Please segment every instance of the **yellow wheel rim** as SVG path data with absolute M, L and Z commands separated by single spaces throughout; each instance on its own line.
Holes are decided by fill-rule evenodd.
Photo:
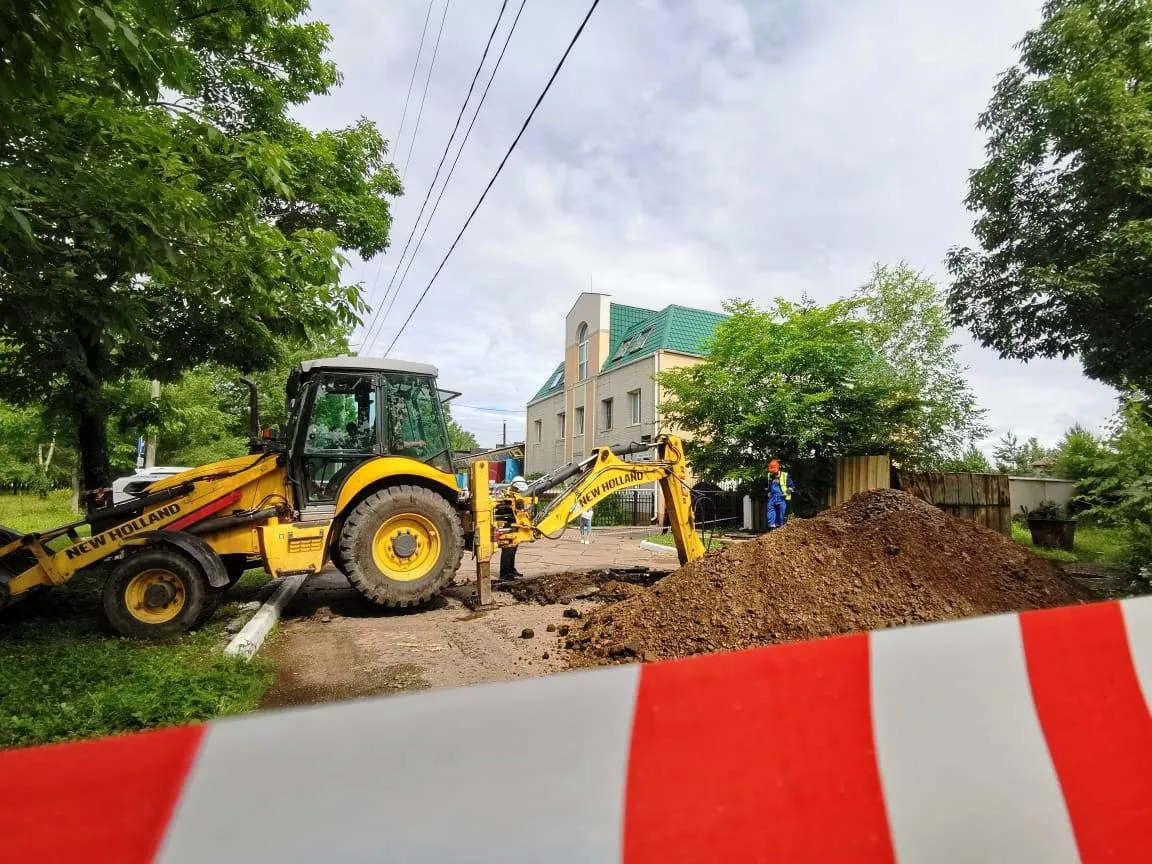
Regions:
M 394 516 L 384 521 L 375 534 L 372 550 L 375 565 L 388 579 L 404 582 L 419 580 L 431 573 L 440 557 L 442 545 L 441 535 L 432 522 L 423 516 L 415 513 L 407 513 Z
M 186 599 L 185 587 L 182 579 L 172 572 L 164 569 L 155 568 L 143 571 L 132 578 L 125 587 L 123 596 L 127 611 L 138 621 L 148 624 L 164 624 L 176 618 L 185 605 Z

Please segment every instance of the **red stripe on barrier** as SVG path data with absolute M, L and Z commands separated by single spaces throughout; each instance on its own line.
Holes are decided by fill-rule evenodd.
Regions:
M 1152 848 L 1152 721 L 1135 673 L 1120 606 L 1116 602 L 1024 613 L 1020 617 L 1033 698 L 1064 797 L 1083 862 L 1146 861 Z
M 193 726 L 153 731 L 117 738 L 12 751 L 0 752 L 0 808 L 4 826 L 0 840 L 0 857 L 7 861 L 64 862 L 149 862 L 156 853 L 203 734 L 203 727 Z
M 177 520 L 164 528 L 163 530 L 174 531 L 179 531 L 214 514 L 239 501 L 242 492 L 238 489 L 218 499 L 217 499 Z
M 893 853 L 874 748 L 870 704 L 869 650 L 867 636 L 861 635 L 646 666 L 641 673 L 633 731 L 626 797 L 623 854 L 625 864 L 685 862 L 892 862 Z

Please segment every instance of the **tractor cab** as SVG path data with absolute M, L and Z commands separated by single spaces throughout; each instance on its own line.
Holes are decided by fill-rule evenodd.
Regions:
M 435 366 L 384 358 L 338 357 L 305 361 L 291 373 L 287 386 L 288 442 L 291 477 L 304 512 L 319 513 L 335 504 L 343 481 L 362 463 L 381 456 L 399 456 L 416 460 L 451 476 L 453 469 L 450 448 Z

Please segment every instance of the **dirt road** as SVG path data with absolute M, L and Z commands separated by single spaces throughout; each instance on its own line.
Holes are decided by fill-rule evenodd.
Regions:
M 576 623 L 563 615 L 567 607 L 588 613 L 595 604 L 578 598 L 569 604 L 517 603 L 508 592 L 496 591 L 496 609 L 474 613 L 465 603 L 472 593 L 472 562 L 466 560 L 455 585 L 429 606 L 417 612 L 387 612 L 363 599 L 339 573 L 331 569 L 309 581 L 287 610 L 278 633 L 265 650 L 278 666 L 279 678 L 261 706 L 267 708 L 307 704 L 426 688 L 496 681 L 547 674 L 567 668 L 558 628 Z M 574 533 L 555 541 L 542 541 L 521 548 L 516 565 L 528 578 L 567 571 L 636 566 L 668 571 L 676 567 L 676 556 L 639 549 L 641 531 L 626 535 L 599 531 L 590 545 L 579 544 Z M 526 628 L 533 632 L 533 638 L 521 637 Z

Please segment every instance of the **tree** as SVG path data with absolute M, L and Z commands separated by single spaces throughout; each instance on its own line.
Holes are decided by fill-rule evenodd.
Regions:
M 463 452 L 478 449 L 479 445 L 475 435 L 458 424 L 451 415 L 449 406 L 445 403 L 444 411 L 451 450 L 455 452 Z
M 1087 514 L 1100 521 L 1120 528 L 1125 532 L 1132 562 L 1143 569 L 1145 580 L 1152 578 L 1152 425 L 1149 421 L 1152 410 L 1144 398 L 1131 397 L 1126 399 L 1110 437 L 1096 461 L 1090 475 L 1079 484 L 1085 500 L 1093 505 Z
M 0 402 L 0 486 L 11 491 L 28 491 L 45 492 L 50 489 L 66 487 L 69 483 L 73 460 L 66 438 L 44 418 L 43 412 L 33 407 L 19 407 Z
M 716 326 L 704 363 L 663 373 L 659 378 L 667 397 L 663 409 L 667 421 L 694 434 L 688 449 L 695 474 L 711 482 L 727 478 L 755 481 L 766 477 L 768 459 L 775 457 L 784 461 L 901 450 L 907 430 L 914 428 L 923 405 L 920 397 L 875 349 L 875 325 L 859 319 L 860 303 L 844 300 L 823 307 L 804 301 L 798 304 L 779 299 L 763 312 L 744 300 L 725 303 L 729 317 Z
M 60 62 L 35 64 L 31 78 L 15 80 L 0 131 L 0 346 L 0 393 L 17 402 L 42 405 L 74 427 L 87 488 L 106 486 L 109 480 L 109 384 L 136 379 L 178 380 L 185 371 L 208 361 L 246 371 L 272 368 L 283 360 L 286 342 L 353 325 L 363 310 L 359 287 L 340 283 L 341 248 L 369 257 L 385 249 L 391 219 L 386 198 L 401 191 L 381 136 L 367 120 L 334 132 L 312 132 L 289 117 L 289 109 L 331 89 L 339 75 L 324 54 L 330 36 L 324 23 L 304 20 L 307 0 L 240 0 L 210 8 L 198 0 L 114 0 L 80 11 L 64 0 L 34 0 L 46 9 L 69 13 L 42 26 L 38 46 Z
M 1033 464 L 1052 461 L 1055 456 L 1055 451 L 1040 444 L 1034 435 L 1022 443 L 1015 433 L 1009 430 L 992 450 L 997 472 L 1023 476 L 1038 474 L 1037 467 Z
M 988 134 L 986 165 L 971 174 L 967 206 L 978 215 L 973 231 L 981 249 L 952 249 L 947 263 L 954 280 L 948 298 L 953 321 L 1004 357 L 1021 358 L 1079 355 L 1089 376 L 1121 388 L 1152 390 L 1152 237 L 1152 189 L 1147 178 L 1152 157 L 1152 4 L 1145 0 L 1047 0 L 1042 24 L 1023 38 L 1019 63 L 1000 78 L 990 103 L 977 126 Z
M 986 455 L 974 445 L 970 445 L 960 456 L 944 459 L 936 466 L 938 470 L 949 472 L 980 473 L 993 473 L 993 468 Z
M 1086 480 L 1092 476 L 1105 450 L 1104 442 L 1098 435 L 1076 423 L 1067 430 L 1055 448 L 1053 474 L 1058 477 L 1079 482 Z
M 973 442 L 987 436 L 990 430 L 985 424 L 986 411 L 978 407 L 975 395 L 966 379 L 966 369 L 958 360 L 959 345 L 953 341 L 943 295 L 932 281 L 903 262 L 896 266 L 875 266 L 871 279 L 853 295 L 860 304 L 859 315 L 872 325 L 867 331 L 874 349 L 883 357 L 909 390 L 918 394 L 922 404 L 915 423 L 904 437 L 902 449 L 902 467 L 925 470 L 941 467 L 942 461 L 960 459 Z

